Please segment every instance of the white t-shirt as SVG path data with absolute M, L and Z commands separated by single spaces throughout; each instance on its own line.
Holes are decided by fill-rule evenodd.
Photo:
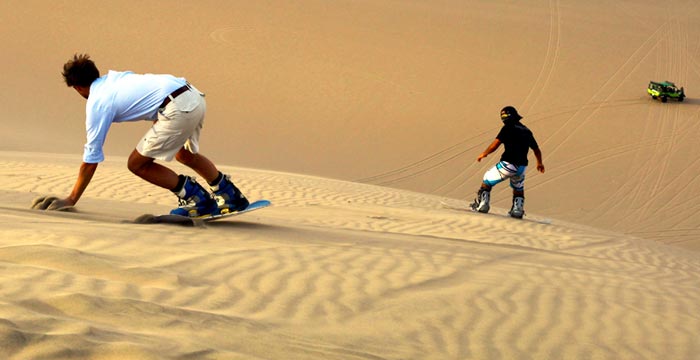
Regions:
M 157 112 L 164 99 L 175 90 L 186 85 L 186 79 L 164 74 L 136 74 L 132 72 L 119 72 L 110 70 L 107 74 L 97 79 L 91 84 L 86 106 L 86 127 L 87 141 L 84 148 L 83 161 L 87 163 L 98 163 L 104 160 L 103 146 L 108 131 L 112 123 L 142 120 L 157 120 Z

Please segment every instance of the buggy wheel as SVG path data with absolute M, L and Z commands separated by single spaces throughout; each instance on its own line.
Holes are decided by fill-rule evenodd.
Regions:
M 652 97 L 655 101 L 658 97 L 654 95 L 653 96 L 652 94 Z
M 664 103 L 666 103 L 668 99 L 666 96 L 662 96 L 664 97 L 661 97 L 661 101 Z
M 684 96 L 680 96 L 678 100 L 681 102 L 684 100 Z

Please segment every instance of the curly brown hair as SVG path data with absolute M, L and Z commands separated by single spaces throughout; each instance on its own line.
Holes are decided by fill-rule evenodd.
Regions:
M 73 58 L 64 64 L 62 74 L 68 87 L 77 86 L 90 86 L 94 80 L 100 77 L 99 71 L 95 64 L 90 58 L 88 54 L 74 54 Z

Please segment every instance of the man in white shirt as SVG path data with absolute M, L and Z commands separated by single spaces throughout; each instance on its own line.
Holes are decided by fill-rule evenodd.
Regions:
M 248 206 L 248 200 L 231 181 L 229 176 L 222 174 L 210 160 L 198 152 L 198 142 L 206 109 L 204 95 L 184 79 L 164 74 L 137 74 L 130 72 L 109 71 L 106 75 L 100 76 L 99 71 L 87 54 L 77 54 L 64 65 L 63 75 L 67 86 L 72 87 L 87 100 L 86 109 L 86 126 L 87 140 L 77 180 L 70 195 L 64 199 L 47 197 L 35 202 L 34 208 L 53 210 L 62 209 L 76 204 L 91 180 L 99 163 L 104 160 L 103 147 L 111 123 L 146 120 L 154 121 L 153 125 L 140 141 L 129 157 L 128 168 L 136 175 L 151 183 L 172 191 L 180 200 L 180 206 L 172 210 L 171 214 L 196 217 L 242 210 Z M 174 158 L 192 169 L 208 182 L 213 196 L 191 177 L 177 174 L 154 160 L 170 161 Z

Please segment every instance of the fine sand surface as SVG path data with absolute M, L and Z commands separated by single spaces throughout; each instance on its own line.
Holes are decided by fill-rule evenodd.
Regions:
M 0 359 L 700 359 L 700 172 L 700 1 L 452 0 L 138 1 L 0 0 L 1 76 L 0 173 Z M 73 213 L 29 211 L 32 198 L 45 195 L 67 196 L 75 182 L 84 142 L 84 99 L 62 82 L 61 67 L 74 53 L 89 53 L 103 73 L 110 69 L 181 75 L 207 93 L 208 111 L 200 149 L 230 174 L 251 199 L 268 198 L 274 207 L 200 227 L 130 224 L 138 215 L 167 213 L 177 202 L 173 195 L 128 173 L 125 160 L 150 123 L 114 124 L 104 147 L 107 157 Z M 525 222 L 499 216 L 510 207 L 510 189 L 502 183 L 492 193 L 495 216 L 446 209 L 441 203 L 462 207 L 473 198 L 484 172 L 498 160 L 500 151 L 477 163 L 474 159 L 493 140 L 501 125 L 497 114 L 504 105 L 517 106 L 543 150 L 546 173 L 528 169 Z M 649 80 L 669 80 L 685 87 L 688 98 L 683 103 L 654 101 L 645 93 Z M 191 173 L 171 163 L 178 172 Z
M 156 191 L 123 168 L 124 159 L 107 160 L 98 170 L 98 177 L 75 212 L 45 212 L 26 210 L 34 194 L 68 192 L 80 157 L 4 152 L 0 154 L 0 192 L 5 200 L 0 210 L 0 275 L 0 352 L 13 359 L 582 359 L 693 359 L 700 353 L 698 312 L 700 261 L 697 254 L 652 241 L 552 220 L 552 225 L 443 209 L 441 201 L 457 204 L 454 200 L 405 191 L 301 175 L 227 167 L 251 198 L 275 199 L 271 208 L 197 228 L 168 225 L 137 225 L 130 223 L 138 214 L 167 212 L 175 198 L 166 191 Z
M 497 160 L 497 154 L 478 164 L 475 157 L 493 140 L 499 128 L 498 111 L 505 105 L 515 105 L 525 117 L 524 122 L 535 132 L 544 154 L 547 173 L 541 176 L 531 166 L 527 187 L 527 209 L 547 216 L 699 250 L 700 205 L 695 200 L 700 191 L 697 168 L 700 124 L 700 2 L 694 0 L 658 1 L 490 0 L 348 1 L 200 1 L 190 4 L 160 1 L 77 1 L 7 0 L 0 2 L 0 36 L 2 43 L 3 118 L 1 150 L 80 154 L 84 140 L 84 100 L 62 83 L 61 66 L 75 52 L 89 52 L 103 72 L 111 69 L 174 74 L 185 77 L 206 93 L 209 105 L 202 150 L 219 163 L 358 181 L 456 198 L 472 199 L 484 172 Z M 106 143 L 107 155 L 127 157 L 148 125 L 115 124 Z M 687 89 L 688 98 L 683 104 L 653 102 L 645 92 L 648 81 L 671 80 Z M 509 208 L 510 196 L 505 185 L 494 191 L 496 205 Z

